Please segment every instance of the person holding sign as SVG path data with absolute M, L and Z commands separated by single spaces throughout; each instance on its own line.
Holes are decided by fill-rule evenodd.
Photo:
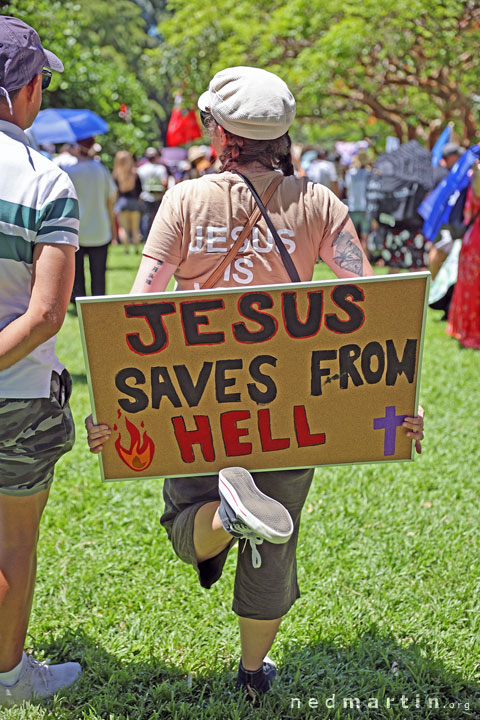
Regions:
M 202 120 L 222 165 L 220 172 L 178 184 L 167 192 L 153 223 L 131 293 L 163 292 L 173 274 L 179 290 L 226 287 L 247 288 L 259 285 L 311 281 L 316 260 L 319 255 L 339 278 L 354 278 L 373 274 L 345 205 L 327 187 L 294 176 L 288 130 L 295 116 L 295 101 L 286 84 L 276 75 L 254 67 L 231 67 L 218 72 L 198 102 Z M 168 478 L 164 484 L 165 510 L 161 520 L 179 557 L 196 569 L 202 587 L 209 588 L 219 579 L 228 552 L 237 538 L 249 542 L 253 553 L 240 552 L 238 556 L 233 605 L 240 622 L 241 650 L 237 687 L 244 688 L 252 699 L 269 689 L 277 671 L 267 656 L 283 616 L 299 596 L 296 572 L 296 548 L 301 512 L 315 471 L 310 468 L 282 471 L 267 471 L 251 474 L 242 468 L 228 467 L 215 476 Z M 91 452 L 100 452 L 111 434 L 105 424 L 94 425 L 91 416 L 86 421 Z M 418 452 L 423 434 L 423 420 L 421 416 L 404 420 L 403 428 L 417 442 Z

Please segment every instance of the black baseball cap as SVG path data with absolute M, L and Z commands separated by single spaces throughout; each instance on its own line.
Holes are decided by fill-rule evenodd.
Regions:
M 39 35 L 34 29 L 18 18 L 1 15 L 0 20 L 0 93 L 9 99 L 9 92 L 19 89 L 30 82 L 45 67 L 62 73 L 65 67 L 56 55 L 42 46 Z

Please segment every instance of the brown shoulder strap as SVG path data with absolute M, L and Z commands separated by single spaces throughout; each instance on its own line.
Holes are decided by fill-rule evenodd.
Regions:
M 245 239 L 251 231 L 261 215 L 261 209 L 257 206 L 248 219 L 240 235 L 217 267 L 207 279 L 201 287 L 201 289 L 213 288 L 222 275 L 225 269 L 233 260 L 237 254 Z M 264 205 L 266 206 L 283 179 L 283 175 L 279 174 L 272 181 L 261 198 Z

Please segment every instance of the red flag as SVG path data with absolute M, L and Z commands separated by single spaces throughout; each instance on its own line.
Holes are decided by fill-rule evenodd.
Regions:
M 181 97 L 176 97 L 175 106 L 172 111 L 167 130 L 166 141 L 166 146 L 176 146 L 188 143 L 195 139 L 202 137 L 202 133 L 195 110 L 191 109 L 190 110 L 181 108 Z

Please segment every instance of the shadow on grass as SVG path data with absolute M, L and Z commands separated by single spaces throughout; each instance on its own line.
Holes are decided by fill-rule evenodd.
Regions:
M 309 647 L 285 649 L 278 682 L 255 708 L 234 690 L 235 672 L 228 667 L 223 671 L 200 672 L 189 678 L 178 668 L 155 657 L 139 663 L 122 661 L 120 649 L 116 656 L 109 653 L 84 634 L 67 634 L 42 647 L 46 656 L 58 660 L 78 660 L 83 666 L 83 676 L 75 686 L 54 701 L 52 709 L 55 720 L 78 720 L 85 718 L 120 720 L 234 720 L 250 719 L 263 720 L 291 719 L 352 720 L 360 717 L 364 720 L 396 719 L 421 720 L 445 720 L 480 717 L 479 688 L 426 654 L 418 644 L 404 644 L 372 628 L 351 645 L 343 647 L 325 639 Z
M 116 720 L 193 720 L 216 717 L 217 700 L 227 696 L 233 688 L 233 674 L 229 669 L 222 673 L 211 673 L 194 679 L 188 676 L 176 666 L 168 664 L 153 656 L 151 661 L 134 662 L 122 661 L 120 649 L 117 655 L 110 654 L 85 634 L 64 634 L 41 647 L 46 657 L 50 657 L 52 662 L 78 661 L 82 666 L 83 672 L 80 680 L 71 688 L 66 690 L 49 705 L 52 715 L 47 717 L 57 720 L 80 720 L 84 718 Z M 225 720 L 230 716 L 217 715 Z M 132 651 L 127 647 L 126 654 Z M 209 706 L 213 707 L 213 715 Z
M 288 692 L 289 699 L 282 709 L 281 718 L 341 718 L 347 720 L 358 718 L 376 720 L 381 718 L 427 720 L 450 720 L 454 718 L 480 718 L 480 687 L 447 668 L 438 660 L 429 656 L 425 649 L 410 638 L 401 643 L 394 638 L 372 628 L 351 645 L 343 646 L 324 640 L 313 646 L 285 650 L 281 677 L 284 691 Z

